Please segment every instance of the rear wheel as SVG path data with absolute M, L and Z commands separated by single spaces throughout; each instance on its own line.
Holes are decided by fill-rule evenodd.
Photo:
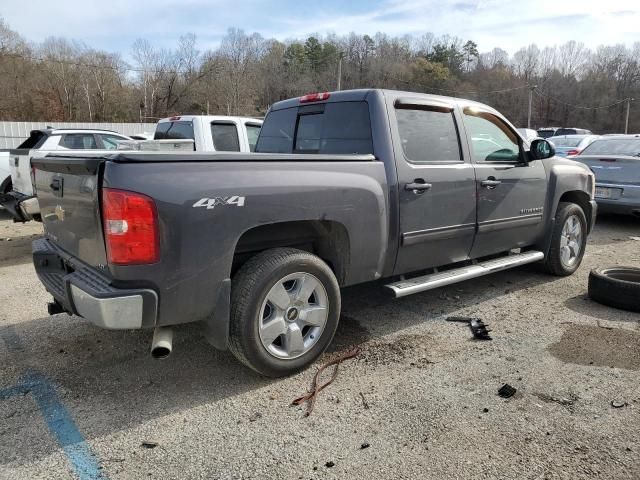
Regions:
M 581 207 L 577 204 L 565 202 L 561 202 L 558 207 L 552 234 L 551 245 L 545 263 L 545 267 L 548 272 L 558 276 L 567 276 L 572 274 L 577 270 L 581 263 L 586 246 L 587 236 L 587 224 L 585 215 Z
M 340 311 L 340 293 L 337 281 L 329 266 L 314 254 L 291 248 L 280 248 L 265 251 L 248 260 L 239 270 L 232 281 L 230 327 L 230 349 L 235 356 L 246 365 L 261 374 L 273 377 L 288 375 L 304 368 L 314 361 L 329 346 L 337 327 Z

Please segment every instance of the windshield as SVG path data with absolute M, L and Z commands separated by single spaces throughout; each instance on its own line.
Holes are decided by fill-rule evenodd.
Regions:
M 619 155 L 636 156 L 640 157 L 640 138 L 631 138 L 627 139 L 607 139 L 597 140 L 591 144 L 582 151 L 582 155 Z
M 577 147 L 584 138 L 585 137 L 550 137 L 548 140 L 554 143 L 556 147 Z

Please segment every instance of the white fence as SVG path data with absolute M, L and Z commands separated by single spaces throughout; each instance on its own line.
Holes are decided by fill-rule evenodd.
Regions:
M 77 122 L 14 122 L 0 121 L 0 149 L 15 148 L 27 138 L 32 130 L 40 129 L 49 127 L 58 128 L 75 128 L 82 129 L 86 128 L 110 130 L 126 135 L 131 135 L 146 132 L 154 132 L 156 123 L 99 123 Z

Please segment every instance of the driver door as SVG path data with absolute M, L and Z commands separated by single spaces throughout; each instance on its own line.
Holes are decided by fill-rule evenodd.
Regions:
M 546 172 L 542 161 L 527 161 L 524 142 L 512 127 L 504 120 L 492 111 L 479 109 L 474 106 L 463 108 L 463 118 L 476 175 L 477 209 L 477 232 L 470 257 L 477 258 L 535 244 L 543 232 L 543 217 L 547 188 Z

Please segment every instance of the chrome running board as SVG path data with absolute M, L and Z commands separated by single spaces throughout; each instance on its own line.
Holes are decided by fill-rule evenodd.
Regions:
M 442 272 L 439 272 L 400 281 L 386 285 L 384 286 L 393 292 L 393 295 L 398 298 L 452 284 L 504 270 L 539 261 L 544 259 L 544 254 L 539 251 L 529 251 L 512 255 Z

